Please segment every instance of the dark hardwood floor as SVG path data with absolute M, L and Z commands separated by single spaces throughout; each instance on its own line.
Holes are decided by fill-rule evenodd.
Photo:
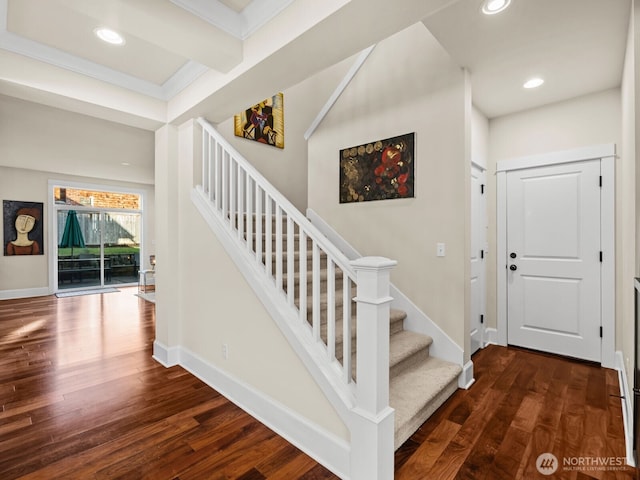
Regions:
M 414 479 L 418 478 L 491 480 L 502 479 L 636 479 L 638 471 L 625 465 L 625 444 L 617 372 L 592 364 L 512 347 L 507 348 L 491 345 L 473 356 L 476 383 L 468 390 L 458 390 L 396 453 L 396 479 Z M 537 468 L 537 457 L 547 453 L 554 455 L 557 469 L 552 475 L 542 475 Z M 603 467 L 599 462 L 609 462 L 612 468 Z M 547 474 L 551 471 L 540 468 Z
M 52 296 L 0 302 L 0 479 L 141 479 L 162 480 L 213 479 L 336 479 L 334 475 L 179 367 L 165 369 L 151 358 L 154 322 L 154 305 L 134 297 L 135 289 L 125 288 L 118 293 L 62 298 Z M 477 383 L 468 391 L 460 390 L 396 452 L 396 479 L 501 479 L 562 478 L 579 480 L 636 478 L 636 470 L 621 465 L 611 470 L 575 466 L 563 471 L 563 460 L 625 457 L 624 438 L 616 372 L 591 365 L 523 350 L 490 346 L 474 356 Z M 561 464 L 556 474 L 544 477 L 535 469 L 538 454 L 553 453 Z

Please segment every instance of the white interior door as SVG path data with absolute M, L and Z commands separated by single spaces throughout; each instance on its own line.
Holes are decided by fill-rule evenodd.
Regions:
M 600 160 L 589 161 L 509 171 L 507 175 L 507 299 L 508 343 L 529 348 L 601 362 L 601 319 Z
M 472 354 L 483 346 L 483 322 L 485 311 L 485 252 L 487 223 L 486 216 L 486 207 L 484 191 L 485 179 L 485 172 L 476 165 L 472 165 L 471 174 L 471 250 L 470 254 L 471 262 L 471 312 L 470 329 L 471 341 L 470 345 Z

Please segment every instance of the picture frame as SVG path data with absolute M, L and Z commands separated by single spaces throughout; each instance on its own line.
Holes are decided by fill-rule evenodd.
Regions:
M 27 202 L 21 201 L 3 200 L 3 225 L 4 239 L 3 248 L 4 256 L 44 255 L 43 217 L 43 202 Z
M 258 103 L 248 108 L 243 112 L 234 116 L 234 135 L 240 137 L 282 149 L 284 148 L 284 97 L 282 93 L 277 94 Z
M 408 198 L 414 197 L 415 183 L 415 132 L 374 141 L 340 150 L 340 178 L 339 199 L 340 203 L 347 203 Z

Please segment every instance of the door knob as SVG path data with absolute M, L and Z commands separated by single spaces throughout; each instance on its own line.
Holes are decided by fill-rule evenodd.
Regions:
M 512 266 L 511 264 L 509 268 L 511 271 L 515 271 L 517 270 L 517 266 L 512 264 Z
M 517 256 L 518 255 L 514 252 L 513 252 L 511 253 L 510 254 L 510 258 L 515 259 Z

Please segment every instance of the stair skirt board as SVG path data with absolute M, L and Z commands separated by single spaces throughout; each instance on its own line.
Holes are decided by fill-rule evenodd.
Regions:
M 154 342 L 154 358 L 166 358 L 173 357 L 178 360 L 177 364 L 201 380 L 236 405 L 342 479 L 349 479 L 349 469 L 350 447 L 348 442 L 314 424 L 293 410 L 215 366 L 183 347 L 171 347 L 174 351 L 170 352 L 160 342 Z

